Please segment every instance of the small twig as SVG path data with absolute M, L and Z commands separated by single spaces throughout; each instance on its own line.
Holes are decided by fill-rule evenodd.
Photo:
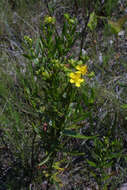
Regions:
M 0 117 L 2 115 L 4 111 L 7 104 L 7 101 L 4 105 L 4 106 L 0 114 Z
M 89 23 L 90 11 L 86 19 L 85 25 L 81 32 L 81 42 L 80 46 L 79 59 L 80 59 L 82 52 L 83 47 L 85 39 L 87 35 L 86 28 L 87 30 L 88 21 Z
M 97 0 L 93 0 L 95 1 L 91 2 L 91 4 L 89 4 L 87 8 L 88 8 L 88 17 L 87 15 L 85 25 L 81 32 L 81 42 L 80 47 L 79 58 L 79 60 L 82 54 L 82 51 L 85 39 L 87 35 L 87 26 L 89 21 L 90 15 L 93 10 L 94 8 L 95 10 L 95 6 L 97 2 Z M 94 5 L 92 8 L 92 3 L 94 3 Z M 85 7 L 85 4 L 84 5 Z M 84 15 L 83 16 L 84 18 Z
M 31 173 L 31 178 L 30 182 L 32 180 L 34 168 L 34 159 L 35 161 L 34 156 L 34 151 L 35 145 L 34 147 L 36 136 L 36 132 L 34 130 L 34 135 L 32 141 L 32 148 L 31 161 L 31 170 L 32 168 Z
M 36 136 L 36 132 L 34 130 L 34 135 L 32 141 L 32 149 L 31 162 L 31 166 L 33 169 L 34 163 L 34 147 Z

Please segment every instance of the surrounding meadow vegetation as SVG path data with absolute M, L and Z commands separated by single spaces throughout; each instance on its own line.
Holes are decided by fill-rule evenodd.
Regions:
M 81 190 L 89 188 L 97 190 L 115 190 L 127 181 L 127 97 L 126 99 L 127 88 L 127 0 L 121 0 L 55 0 L 46 1 L 24 0 L 8 1 L 0 0 L 0 62 L 0 190 L 51 190 L 55 189 L 68 190 Z

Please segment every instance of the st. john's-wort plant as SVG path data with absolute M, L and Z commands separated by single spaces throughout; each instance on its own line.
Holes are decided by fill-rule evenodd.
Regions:
M 94 101 L 94 92 L 93 88 L 89 86 L 88 81 L 92 80 L 94 73 L 89 71 L 87 64 L 88 57 L 82 56 L 78 59 L 74 58 L 74 52 L 70 51 L 79 35 L 76 29 L 77 25 L 77 21 L 75 18 L 71 18 L 68 14 L 64 14 L 64 21 L 62 30 L 58 32 L 55 26 L 56 22 L 56 18 L 49 16 L 45 16 L 42 30 L 42 34 L 36 39 L 32 39 L 26 35 L 24 38 L 24 57 L 27 58 L 27 63 L 22 67 L 24 68 L 18 66 L 15 68 L 17 73 L 16 76 L 15 87 L 10 83 L 8 86 L 10 87 L 7 99 L 7 106 L 3 113 L 7 116 L 6 121 L 1 123 L 5 128 L 5 132 L 7 140 L 11 139 L 12 153 L 15 158 L 20 160 L 24 168 L 27 168 L 27 177 L 30 182 L 40 180 L 40 183 L 46 179 L 49 184 L 54 182 L 57 186 L 62 185 L 62 182 L 58 176 L 69 167 L 69 157 L 71 153 L 75 155 L 85 154 L 81 152 L 71 152 L 71 148 L 66 148 L 67 142 L 70 138 L 74 138 L 86 140 L 95 138 L 95 136 L 84 136 L 81 132 L 79 123 L 91 116 L 91 111 L 87 109 Z M 12 128 L 8 130 L 8 125 Z M 38 175 L 42 176 L 37 178 Z M 86 109 L 84 109 L 83 103 Z

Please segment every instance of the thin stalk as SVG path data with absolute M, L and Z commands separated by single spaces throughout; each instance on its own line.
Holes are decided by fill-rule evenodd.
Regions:
M 34 164 L 35 159 L 34 158 L 35 146 L 34 147 L 35 144 L 36 134 L 35 130 L 34 132 L 32 142 L 32 148 L 31 153 L 32 151 L 31 158 L 31 174 L 30 181 L 31 181 L 33 177 L 34 166 L 35 162 Z

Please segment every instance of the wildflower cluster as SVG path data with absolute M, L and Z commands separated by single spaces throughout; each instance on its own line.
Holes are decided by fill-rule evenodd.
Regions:
M 55 24 L 55 18 L 50 16 L 46 16 L 44 19 L 44 23 L 47 24 Z
M 70 75 L 70 81 L 71 83 L 75 83 L 76 87 L 80 87 L 80 83 L 81 83 L 85 80 L 81 78 L 81 74 L 76 72 L 75 73 L 71 72 L 73 73 L 70 73 L 69 77 Z
M 84 75 L 86 75 L 87 71 L 87 65 L 78 65 L 75 67 L 77 71 L 75 72 L 71 72 L 69 75 L 70 79 L 70 83 L 75 83 L 76 88 L 77 87 L 80 87 L 81 83 L 85 81 L 84 80 L 82 77 Z

